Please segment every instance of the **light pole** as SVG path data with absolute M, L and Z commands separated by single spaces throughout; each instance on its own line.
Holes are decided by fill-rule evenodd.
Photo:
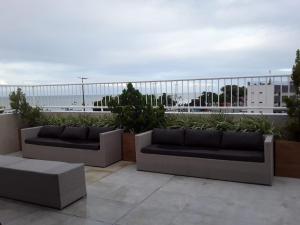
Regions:
M 89 79 L 85 77 L 79 77 L 77 78 L 81 79 L 82 87 L 82 101 L 83 111 L 85 111 L 85 100 L 84 85 L 84 80 L 85 80 Z

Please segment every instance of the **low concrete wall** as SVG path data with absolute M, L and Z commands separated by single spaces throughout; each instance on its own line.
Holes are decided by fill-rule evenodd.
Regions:
M 4 154 L 19 151 L 20 149 L 19 132 L 19 128 L 22 128 L 22 124 L 20 120 L 18 119 L 17 115 L 11 114 L 0 114 L 0 154 Z

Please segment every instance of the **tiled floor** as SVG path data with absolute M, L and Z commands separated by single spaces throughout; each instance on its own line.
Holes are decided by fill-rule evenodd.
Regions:
M 200 224 L 207 225 L 280 225 L 300 225 L 300 179 L 283 178 L 275 177 L 273 187 L 266 186 L 184 177 L 136 171 L 135 165 L 127 162 L 120 162 L 105 169 L 86 167 L 86 173 L 88 196 L 61 211 L 10 200 L 0 198 L 0 222 L 5 225 L 78 225 L 107 225 L 111 224 L 124 225 L 196 225 Z

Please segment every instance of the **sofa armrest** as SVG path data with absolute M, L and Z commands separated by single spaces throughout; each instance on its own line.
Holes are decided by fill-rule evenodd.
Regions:
M 136 154 L 139 154 L 141 151 L 141 149 L 147 146 L 151 145 L 152 141 L 152 131 L 153 130 L 149 131 L 135 135 L 135 144 Z
M 22 141 L 23 139 L 26 140 L 28 138 L 33 138 L 37 137 L 37 136 L 39 132 L 42 127 L 43 126 L 38 126 L 40 127 L 33 127 L 21 129 L 21 131 Z
M 268 171 L 269 169 L 270 178 L 269 183 L 272 184 L 272 182 L 274 174 L 274 139 L 273 135 L 267 135 L 265 136 L 264 145 L 264 150 L 265 166 L 266 164 Z
M 99 134 L 100 140 L 100 151 L 103 151 L 104 157 L 108 165 L 114 162 L 121 160 L 122 156 L 122 139 L 123 131 L 122 129 L 119 129 L 115 130 Z
M 264 145 L 264 156 L 266 161 L 272 161 L 273 163 L 273 148 L 274 150 L 273 144 L 274 146 L 273 140 L 273 136 L 271 135 L 267 135 L 265 136 Z
M 39 127 L 34 127 L 21 129 L 21 135 L 22 145 L 25 144 L 25 140 L 29 138 L 33 138 L 37 137 L 38 134 L 42 126 L 37 126 Z

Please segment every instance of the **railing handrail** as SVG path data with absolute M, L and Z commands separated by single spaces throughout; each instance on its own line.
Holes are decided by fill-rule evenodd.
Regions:
M 291 75 L 286 74 L 282 75 L 270 75 L 240 76 L 205 77 L 182 79 L 152 80 L 140 81 L 123 81 L 92 83 L 71 83 L 49 84 L 4 84 L 0 85 L 0 105 L 9 108 L 9 94 L 19 88 L 26 94 L 29 104 L 40 107 L 46 110 L 74 110 L 82 109 L 95 110 L 93 109 L 107 110 L 108 103 L 112 97 L 116 97 L 119 102 L 119 96 L 129 82 L 145 96 L 146 103 L 155 107 L 160 104 L 164 105 L 169 111 L 198 111 L 212 110 L 250 112 L 282 112 L 286 111 L 284 97 L 289 96 L 294 92 L 294 87 L 291 79 Z
M 150 80 L 122 81 L 102 82 L 87 82 L 83 84 L 86 85 L 94 85 L 99 84 L 97 85 L 113 84 L 117 84 L 138 83 L 147 83 L 172 82 L 189 81 L 210 80 L 222 80 L 227 79 L 225 80 L 236 79 L 241 79 L 262 78 L 291 77 L 291 75 L 286 74 L 280 75 L 282 74 L 278 74 L 274 75 L 257 75 L 253 76 L 249 75 L 245 76 L 234 76 L 214 77 L 208 77 L 206 78 L 202 77 L 196 78 L 176 79 L 155 80 Z M 17 86 L 24 87 L 33 87 L 52 86 L 56 86 L 77 85 L 82 85 L 82 83 L 54 83 L 52 84 L 0 84 L 0 86 L 7 87 L 19 87 Z

